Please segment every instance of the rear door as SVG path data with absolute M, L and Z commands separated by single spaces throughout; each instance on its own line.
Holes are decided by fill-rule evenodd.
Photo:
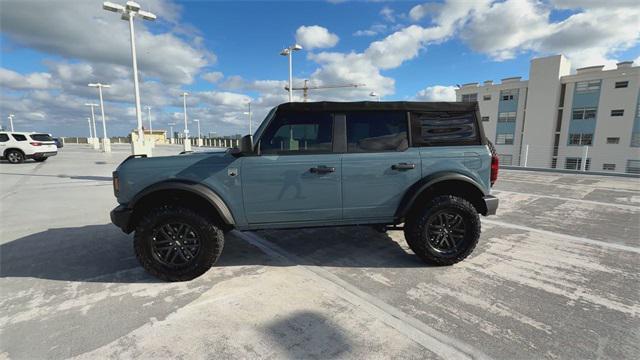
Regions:
M 346 113 L 346 128 L 347 152 L 343 155 L 342 164 L 343 196 L 343 217 L 346 221 L 355 220 L 373 221 L 377 220 L 386 221 L 392 219 L 406 189 L 420 179 L 421 173 L 419 151 L 409 147 L 408 128 L 408 117 L 406 112 L 398 111 L 353 111 Z
M 244 157 L 242 165 L 243 198 L 247 220 L 250 225 L 263 224 L 285 224 L 323 222 L 339 220 L 341 215 L 341 188 L 340 155 L 333 152 L 333 120 L 330 114 L 323 112 L 290 112 L 278 113 L 262 134 L 259 140 L 261 155 Z

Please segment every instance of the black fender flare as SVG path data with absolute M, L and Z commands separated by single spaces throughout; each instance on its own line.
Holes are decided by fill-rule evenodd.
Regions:
M 215 191 L 204 185 L 193 182 L 178 180 L 167 180 L 149 186 L 137 194 L 128 205 L 129 209 L 134 209 L 137 202 L 143 198 L 155 192 L 165 190 L 175 190 L 186 191 L 201 197 L 209 202 L 217 211 L 225 224 L 235 226 L 235 221 L 232 212 L 225 202 Z
M 446 181 L 450 181 L 452 180 L 465 182 L 473 186 L 484 196 L 488 195 L 480 184 L 469 176 L 460 173 L 448 171 L 431 174 L 423 178 L 412 185 L 405 193 L 399 205 L 395 215 L 396 220 L 404 218 L 415 203 L 415 202 L 422 193 L 434 185 Z

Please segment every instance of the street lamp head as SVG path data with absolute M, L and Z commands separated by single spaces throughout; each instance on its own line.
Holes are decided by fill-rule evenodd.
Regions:
M 291 50 L 296 51 L 302 50 L 303 48 L 302 46 L 298 44 L 294 44 L 291 48 Z
M 145 20 L 153 21 L 157 19 L 156 15 L 150 12 L 139 10 L 138 13 L 138 15 L 142 17 Z
M 290 50 L 287 48 L 286 48 L 282 50 L 280 54 L 280 55 L 284 56 L 288 56 L 290 54 Z
M 117 12 L 122 12 L 126 9 L 121 5 L 110 2 L 104 2 L 103 5 L 103 9 L 108 11 Z
M 373 97 L 375 97 L 379 95 L 375 92 L 371 92 L 369 95 Z
M 188 96 L 189 94 L 190 93 L 184 92 L 179 96 Z
M 126 4 L 126 9 L 129 11 L 138 12 L 140 9 L 140 5 L 137 3 L 133 1 L 127 1 Z

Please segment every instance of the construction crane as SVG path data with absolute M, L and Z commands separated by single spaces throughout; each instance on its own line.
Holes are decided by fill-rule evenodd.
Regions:
M 308 93 L 310 89 L 323 89 L 346 88 L 355 88 L 367 86 L 364 84 L 353 84 L 331 85 L 327 85 L 309 86 L 309 80 L 304 80 L 304 86 L 300 87 L 293 87 L 292 90 L 303 90 L 303 101 L 307 103 L 308 97 Z M 287 92 L 289 90 L 289 86 L 285 84 L 284 88 Z

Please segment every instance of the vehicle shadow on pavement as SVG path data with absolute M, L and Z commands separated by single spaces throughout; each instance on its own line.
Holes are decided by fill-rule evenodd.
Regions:
M 158 281 L 143 271 L 134 255 L 131 236 L 123 233 L 111 224 L 51 229 L 28 235 L 10 242 L 0 245 L 0 277 L 26 277 L 65 281 L 131 283 L 150 283 Z M 264 255 L 260 250 L 232 234 L 228 234 L 222 256 L 214 267 L 259 265 L 264 266 L 319 265 L 345 267 L 425 267 L 424 263 L 387 236 L 365 227 L 349 227 L 261 232 L 262 237 L 297 256 L 297 263 L 283 263 Z

